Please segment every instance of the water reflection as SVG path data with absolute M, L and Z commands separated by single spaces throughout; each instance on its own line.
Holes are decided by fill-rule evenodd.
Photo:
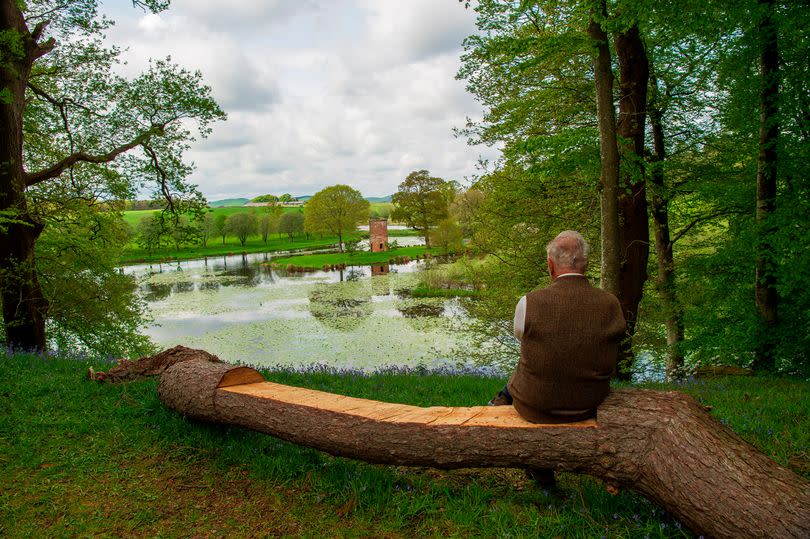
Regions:
M 442 299 L 397 298 L 391 291 L 412 288 L 416 283 L 414 272 L 423 262 L 396 265 L 360 266 L 331 271 L 289 272 L 260 263 L 273 258 L 265 255 L 237 255 L 177 263 L 145 265 L 124 270 L 139 277 L 141 295 L 147 302 L 155 321 L 146 331 L 159 345 L 166 347 L 178 344 L 206 349 L 227 361 L 242 361 L 259 364 L 304 364 L 314 361 L 346 366 L 413 365 L 420 362 L 430 365 L 452 362 L 450 352 L 462 346 L 464 337 L 449 330 L 446 317 L 452 314 Z
M 147 302 L 152 302 L 162 300 L 168 297 L 172 291 L 172 285 L 167 284 L 149 283 L 149 282 L 141 284 L 140 288 L 142 296 Z
M 435 317 L 442 316 L 445 311 L 445 307 L 443 303 L 419 303 L 401 306 L 397 307 L 405 318 L 428 317 Z
M 327 327 L 341 331 L 350 331 L 356 328 L 367 318 L 372 314 L 371 291 L 367 283 L 355 279 L 354 281 L 334 284 L 318 284 L 310 290 L 308 295 L 310 312 L 316 319 Z

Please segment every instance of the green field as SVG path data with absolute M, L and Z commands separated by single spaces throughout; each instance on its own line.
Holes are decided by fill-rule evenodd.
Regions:
M 221 215 L 229 216 L 238 213 L 254 211 L 258 215 L 262 215 L 262 207 L 231 206 L 227 207 L 209 208 L 213 217 Z M 124 212 L 124 219 L 127 224 L 134 228 L 142 218 L 158 212 L 158 210 L 135 210 Z M 300 211 L 300 208 L 282 208 L 283 212 Z
M 675 520 L 653 504 L 627 490 L 611 496 L 600 482 L 577 474 L 559 474 L 560 491 L 555 494 L 535 488 L 518 469 L 475 469 L 446 472 L 429 469 L 373 465 L 335 457 L 237 427 L 212 425 L 190 420 L 164 407 L 158 400 L 155 379 L 108 386 L 85 379 L 87 367 L 109 368 L 100 361 L 0 355 L 0 475 L 0 537 L 248 537 L 273 536 L 298 537 L 691 537 Z M 713 408 L 712 414 L 769 455 L 808 478 L 810 395 L 808 382 L 773 378 L 725 378 L 654 387 L 686 391 Z M 272 371 L 266 374 L 270 380 L 366 398 L 420 405 L 478 405 L 490 398 L 506 379 L 490 375 L 390 371 L 367 375 L 320 367 L 297 371 Z
M 286 235 L 271 234 L 266 243 L 262 241 L 260 235 L 249 236 L 244 247 L 234 236 L 226 236 L 224 243 L 221 237 L 210 238 L 205 249 L 200 245 L 192 246 L 186 245 L 177 250 L 173 244 L 165 244 L 151 254 L 132 241 L 128 244 L 121 257 L 121 264 L 145 262 L 155 262 L 170 259 L 177 260 L 245 253 L 270 252 L 292 250 L 328 248 L 337 245 L 337 236 L 313 236 L 308 238 L 303 234 L 296 235 L 292 242 Z M 262 207 L 232 207 L 210 208 L 213 216 L 223 215 L 228 216 L 238 213 L 254 211 L 261 216 Z M 157 210 L 137 210 L 124 212 L 124 219 L 134 231 L 141 219 L 157 212 Z M 418 234 L 412 230 L 391 230 L 388 234 L 392 237 L 412 236 Z M 361 232 L 345 236 L 344 240 L 360 239 Z M 392 204 L 384 203 L 372 203 L 372 207 L 386 207 Z M 284 212 L 300 211 L 300 208 L 283 208 Z

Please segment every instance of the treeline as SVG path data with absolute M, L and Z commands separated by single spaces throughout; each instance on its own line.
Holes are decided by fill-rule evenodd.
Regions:
M 260 212 L 246 211 L 227 215 L 220 213 L 215 215 L 209 210 L 191 218 L 185 215 L 180 216 L 158 212 L 142 217 L 131 234 L 131 239 L 150 255 L 164 247 L 178 251 L 184 247 L 193 246 L 207 247 L 209 242 L 221 240 L 223 246 L 227 237 L 233 237 L 244 247 L 249 237 L 260 235 L 262 242 L 267 243 L 272 233 L 285 238 L 292 242 L 299 235 L 309 236 L 304 227 L 304 215 L 302 211 L 293 211 L 283 212 L 281 207 L 271 206 Z
M 637 350 L 665 358 L 670 376 L 679 376 L 692 365 L 723 363 L 792 373 L 810 368 L 810 290 L 805 284 L 810 276 L 810 185 L 807 164 L 810 160 L 810 35 L 810 12 L 802 3 L 759 0 L 704 2 L 573 2 L 480 0 L 476 8 L 479 33 L 467 38 L 459 76 L 484 107 L 484 119 L 461 130 L 472 142 L 501 146 L 502 158 L 488 166 L 472 186 L 481 193 L 474 241 L 483 252 L 493 254 L 475 275 L 486 282 L 485 294 L 471 307 L 490 333 L 505 339 L 516 298 L 546 281 L 545 244 L 562 229 L 579 229 L 589 237 L 595 250 L 591 275 L 620 297 Z

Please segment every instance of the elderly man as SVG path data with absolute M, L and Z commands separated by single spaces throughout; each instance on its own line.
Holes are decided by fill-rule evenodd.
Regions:
M 517 304 L 514 320 L 514 333 L 521 343 L 520 361 L 508 383 L 489 404 L 496 405 L 512 404 L 523 418 L 536 423 L 564 423 L 578 421 L 594 416 L 597 407 L 609 393 L 609 380 L 616 366 L 620 342 L 627 326 L 616 296 L 592 286 L 584 275 L 588 262 L 588 245 L 579 232 L 563 231 L 547 245 L 547 263 L 552 282 L 549 287 L 528 293 Z M 551 471 L 536 470 L 529 474 L 544 486 L 554 483 Z

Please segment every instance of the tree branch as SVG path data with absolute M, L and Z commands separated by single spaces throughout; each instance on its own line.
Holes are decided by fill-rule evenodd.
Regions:
M 172 214 L 176 214 L 173 198 L 167 184 L 167 174 L 160 165 L 159 159 L 157 153 L 148 145 L 144 144 L 144 149 L 149 155 L 156 172 L 157 172 L 161 186 L 161 191 L 169 206 L 169 210 Z
M 702 222 L 727 215 L 738 214 L 743 214 L 747 212 L 742 209 L 731 209 L 729 210 L 724 210 L 696 218 L 676 234 L 673 237 L 669 243 L 669 248 L 671 249 L 677 241 L 683 237 L 691 228 Z
M 137 136 L 133 140 L 118 147 L 105 154 L 95 155 L 90 155 L 81 151 L 75 152 L 47 168 L 33 173 L 28 173 L 25 178 L 27 187 L 29 187 L 50 179 L 60 176 L 65 170 L 79 162 L 98 163 L 106 163 L 112 161 L 120 155 L 146 142 L 154 135 L 158 134 L 163 131 L 163 126 L 154 126 L 153 128 Z

